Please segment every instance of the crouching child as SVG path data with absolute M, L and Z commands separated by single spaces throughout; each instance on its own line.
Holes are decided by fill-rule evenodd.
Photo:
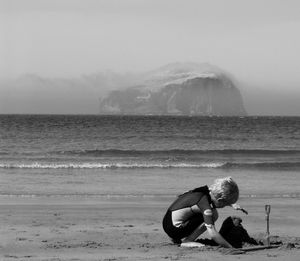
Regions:
M 227 178 L 216 179 L 211 186 L 203 186 L 187 192 L 179 196 L 169 207 L 163 219 L 163 229 L 173 242 L 182 246 L 191 247 L 200 247 L 204 245 L 195 241 L 203 232 L 207 231 L 212 240 L 213 240 L 219 245 L 228 248 L 234 247 L 215 229 L 215 222 L 218 218 L 217 208 L 221 208 L 235 204 L 239 197 L 239 190 L 235 181 L 230 177 L 225 177 Z

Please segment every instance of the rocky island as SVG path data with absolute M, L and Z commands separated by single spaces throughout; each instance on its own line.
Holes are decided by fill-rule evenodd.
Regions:
M 247 114 L 243 104 L 243 100 L 239 90 L 234 83 L 230 75 L 217 67 L 207 64 L 183 63 L 170 64 L 140 76 L 138 84 L 119 90 L 113 90 L 100 100 L 100 114 L 104 114 L 157 115 L 191 115 L 214 116 L 244 116 Z

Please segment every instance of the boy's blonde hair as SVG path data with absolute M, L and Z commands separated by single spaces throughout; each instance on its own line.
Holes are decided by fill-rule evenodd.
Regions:
M 239 196 L 239 190 L 237 185 L 235 181 L 230 177 L 226 177 L 224 178 L 216 179 L 212 185 L 210 186 L 210 190 L 215 199 L 222 199 L 226 205 L 230 205 L 235 203 L 238 200 Z

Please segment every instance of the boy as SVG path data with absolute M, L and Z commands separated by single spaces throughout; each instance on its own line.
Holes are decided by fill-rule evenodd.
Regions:
M 188 247 L 200 247 L 204 245 L 195 241 L 206 229 L 210 236 L 215 242 L 221 246 L 229 248 L 233 246 L 216 231 L 214 223 L 218 217 L 218 213 L 216 208 L 221 208 L 232 205 L 238 200 L 239 194 L 239 190 L 237 185 L 230 176 L 225 178 L 216 179 L 212 185 L 208 188 L 207 186 L 200 187 L 181 195 L 171 204 L 166 213 L 163 220 L 163 228 L 173 242 Z M 234 208 L 239 209 L 241 208 L 235 203 Z

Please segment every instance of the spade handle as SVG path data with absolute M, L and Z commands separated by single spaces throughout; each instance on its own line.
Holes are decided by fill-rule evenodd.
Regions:
M 271 206 L 269 205 L 265 205 L 265 209 L 266 215 L 270 216 L 269 215 L 271 210 Z
M 271 206 L 269 205 L 265 205 L 266 220 L 267 222 L 267 232 L 266 230 L 267 236 L 266 234 L 267 238 L 267 245 L 270 246 L 270 239 L 269 224 L 269 217 L 271 209 Z

